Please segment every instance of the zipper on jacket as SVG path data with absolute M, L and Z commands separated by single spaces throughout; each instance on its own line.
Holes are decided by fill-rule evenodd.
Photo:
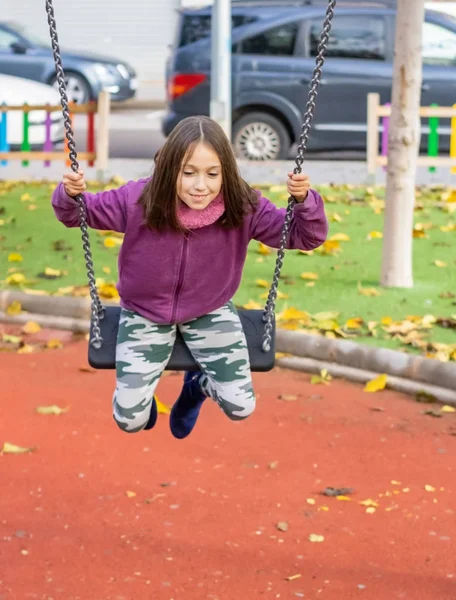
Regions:
M 182 248 L 180 264 L 179 272 L 178 277 L 178 281 L 175 292 L 173 302 L 173 306 L 171 318 L 171 323 L 174 323 L 176 317 L 179 294 L 183 284 L 183 277 L 186 265 L 187 256 L 187 252 L 188 238 L 184 237 Z

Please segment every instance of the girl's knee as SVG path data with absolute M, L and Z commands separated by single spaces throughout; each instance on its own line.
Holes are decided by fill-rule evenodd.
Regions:
M 221 408 L 225 414 L 230 420 L 237 421 L 243 420 L 250 416 L 254 412 L 256 404 L 255 396 L 251 393 L 249 396 L 237 399 L 221 399 L 219 403 Z
M 143 430 L 147 423 L 147 418 L 144 418 L 143 416 L 132 419 L 125 419 L 124 417 L 120 416 L 114 411 L 113 416 L 114 420 L 118 426 L 121 430 L 127 433 L 136 433 Z
M 113 417 L 116 423 L 121 430 L 127 433 L 135 433 L 143 430 L 147 424 L 150 415 L 152 402 L 151 400 L 147 401 L 145 400 L 139 401 L 131 406 L 131 401 L 127 403 L 118 400 L 117 393 L 115 393 L 113 400 Z

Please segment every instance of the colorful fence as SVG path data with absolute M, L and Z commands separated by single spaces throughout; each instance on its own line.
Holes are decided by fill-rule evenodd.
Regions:
M 431 172 L 435 172 L 438 166 L 451 166 L 451 173 L 456 173 L 456 104 L 451 107 L 443 107 L 433 104 L 427 107 L 420 107 L 420 118 L 429 118 L 429 129 L 427 149 L 427 156 L 418 156 L 418 165 L 428 167 Z M 388 163 L 388 144 L 391 104 L 380 105 L 380 95 L 372 92 L 368 97 L 367 157 L 368 176 L 371 180 L 375 180 L 377 167 L 386 167 Z M 439 145 L 440 139 L 439 128 L 441 119 L 450 119 L 451 126 L 450 149 L 450 154 L 446 156 L 439 156 Z M 381 140 L 379 144 L 379 131 L 381 135 Z
M 65 147 L 63 151 L 55 151 L 52 139 L 52 113 L 63 110 L 61 106 L 41 105 L 34 105 L 8 106 L 3 103 L 0 107 L 0 165 L 7 165 L 9 160 L 21 160 L 23 166 L 27 167 L 31 160 L 42 160 L 45 167 L 49 167 L 52 161 L 63 161 L 69 166 L 67 139 L 65 135 Z M 87 161 L 87 166 L 96 166 L 97 170 L 102 171 L 107 170 L 109 157 L 109 130 L 110 96 L 108 92 L 101 92 L 97 101 L 79 105 L 70 104 L 70 117 L 73 129 L 75 115 L 87 115 L 87 128 L 86 151 L 77 153 L 79 161 Z M 29 114 L 36 111 L 46 112 L 45 121 L 39 125 L 44 126 L 44 142 L 41 149 L 32 149 L 30 138 L 30 130 L 32 126 Z M 11 150 L 8 141 L 9 117 L 13 111 L 22 111 L 22 142 L 19 150 Z M 97 121 L 95 128 L 95 116 Z

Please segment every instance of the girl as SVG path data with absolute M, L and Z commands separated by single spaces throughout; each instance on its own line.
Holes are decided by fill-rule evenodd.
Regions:
M 116 350 L 116 387 L 113 399 L 113 415 L 118 426 L 127 433 L 153 428 L 158 418 L 154 391 L 171 355 L 178 327 L 201 371 L 185 374 L 181 393 L 170 413 L 170 430 L 175 437 L 181 439 L 191 434 L 206 396 L 213 398 L 231 420 L 241 420 L 250 415 L 255 407 L 247 344 L 237 312 L 231 300 L 239 286 L 249 242 L 253 239 L 275 248 L 279 247 L 285 212 L 257 193 L 241 178 L 230 142 L 219 125 L 208 117 L 189 117 L 176 126 L 157 156 L 153 177 L 131 181 L 119 188 L 94 194 L 87 193 L 83 172 L 66 174 L 51 196 L 56 217 L 67 227 L 78 227 L 78 209 L 74 196 L 84 193 L 88 226 L 101 230 L 111 230 L 125 234 L 118 261 L 119 275 L 118 289 L 122 308 Z M 307 175 L 289 173 L 287 192 L 296 199 L 287 248 L 310 250 L 325 242 L 328 226 L 321 197 L 311 189 Z

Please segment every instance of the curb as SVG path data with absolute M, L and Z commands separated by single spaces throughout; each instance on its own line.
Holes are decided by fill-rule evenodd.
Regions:
M 336 340 L 289 330 L 278 329 L 276 335 L 276 342 L 277 350 L 283 353 L 303 358 L 311 358 L 331 364 L 337 364 L 378 374 L 384 373 L 388 375 L 432 385 L 450 390 L 456 390 L 456 363 L 443 363 L 439 361 L 384 348 L 375 348 L 356 343 L 348 340 Z
M 366 383 L 378 376 L 377 372 L 363 370 L 318 360 L 306 358 L 286 357 L 277 360 L 277 365 L 283 368 L 314 374 L 320 374 L 322 369 L 326 369 L 331 376 L 349 380 L 353 382 Z M 420 391 L 435 397 L 438 402 L 456 407 L 456 391 L 449 390 L 441 387 L 418 382 L 393 376 L 388 376 L 387 381 L 386 388 L 409 395 L 416 396 Z
M 76 333 L 88 333 L 90 329 L 90 321 L 86 319 L 70 318 L 71 317 L 45 315 L 41 314 L 27 313 L 21 314 L 14 316 L 10 316 L 5 313 L 0 311 L 0 322 L 9 324 L 22 325 L 30 321 L 32 321 L 45 328 L 69 331 Z
M 337 365 L 371 373 L 375 376 L 382 373 L 405 380 L 416 382 L 422 386 L 426 384 L 452 392 L 456 391 L 456 363 L 446 363 L 389 349 L 368 347 L 348 340 L 335 340 L 290 330 L 276 329 L 276 351 L 298 358 L 311 359 L 333 366 Z M 5 290 L 0 293 L 0 320 L 12 323 L 22 323 L 28 320 L 33 320 L 43 326 L 70 330 L 74 327 L 87 327 L 90 319 L 90 298 L 33 295 L 15 291 Z M 31 314 L 21 314 L 13 317 L 6 314 L 6 308 L 15 301 L 19 302 L 24 310 Z M 111 301 L 103 301 L 107 305 L 117 305 L 118 303 Z M 79 321 L 86 321 L 85 326 Z

